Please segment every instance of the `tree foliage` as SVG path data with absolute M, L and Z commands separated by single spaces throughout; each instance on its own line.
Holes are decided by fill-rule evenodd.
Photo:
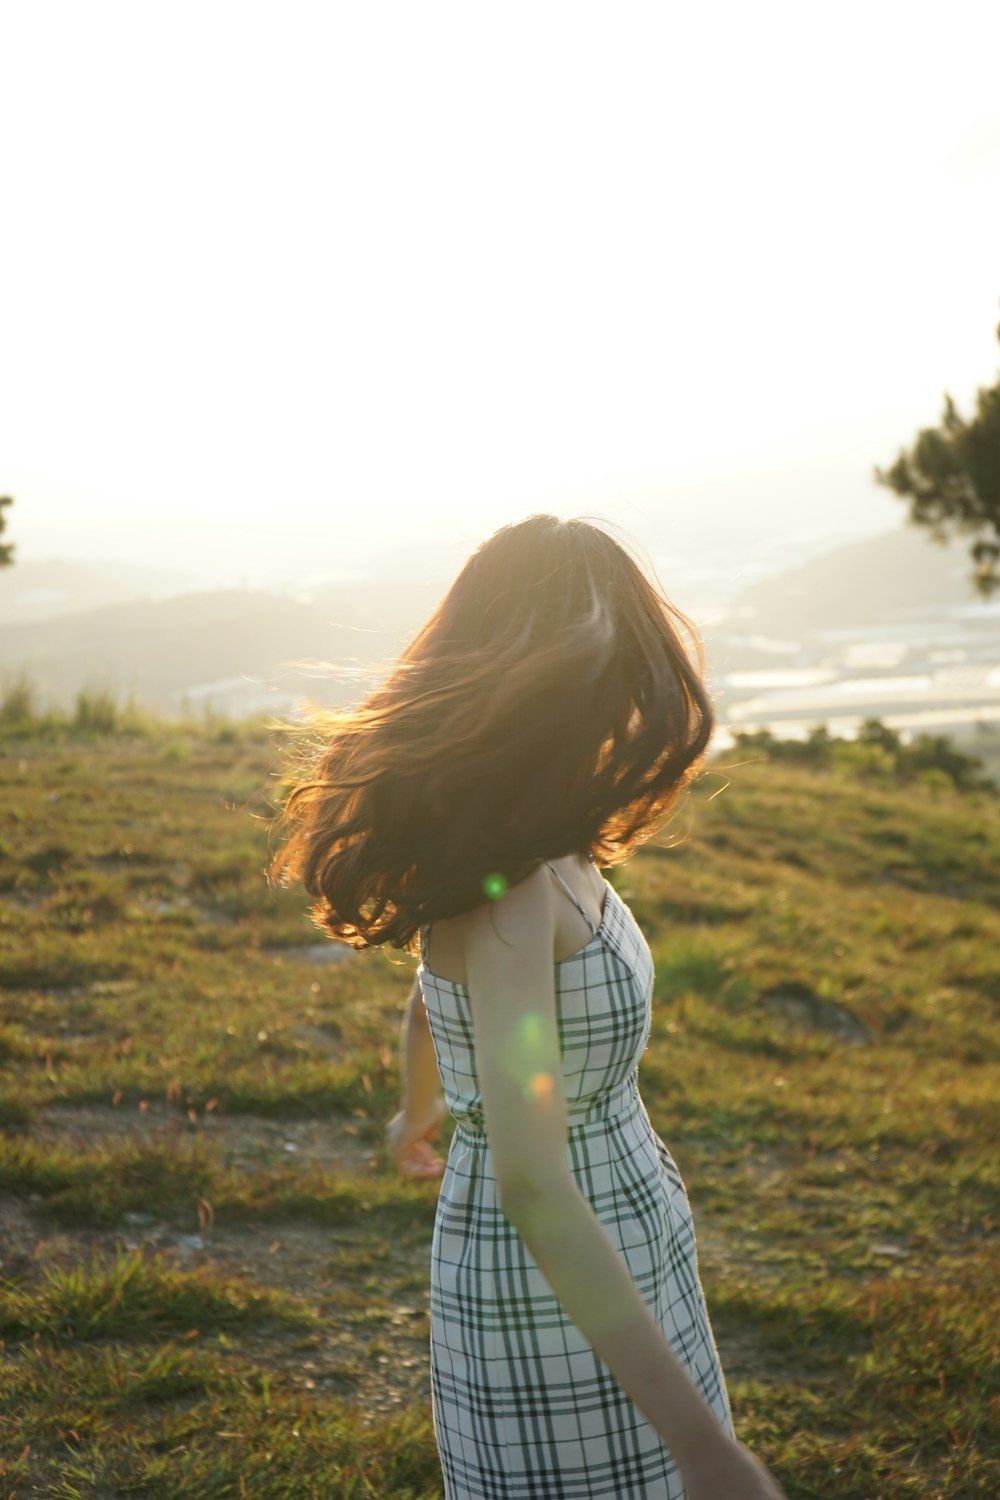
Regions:
M 970 579 L 979 594 L 988 598 L 1000 585 L 1000 378 L 992 387 L 978 389 L 975 414 L 968 421 L 960 415 L 951 396 L 947 394 L 939 427 L 920 430 L 911 449 L 902 451 L 890 469 L 875 468 L 876 480 L 910 501 L 909 521 L 928 527 L 935 541 L 943 543 L 958 536 L 972 536 L 971 554 L 975 567 Z
M 6 543 L 0 543 L 0 567 L 14 563 L 14 544 Z M 12 497 L 0 497 L 0 536 L 6 528 L 6 517 L 3 509 L 13 504 Z
M 863 777 L 904 784 L 923 779 L 933 772 L 934 784 L 951 787 L 960 792 L 985 792 L 994 797 L 1000 796 L 1000 787 L 983 769 L 983 759 L 958 749 L 948 737 L 919 734 L 905 745 L 899 733 L 878 718 L 864 719 L 853 741 L 832 736 L 824 723 L 813 726 L 805 740 L 778 740 L 769 729 L 735 732 L 734 743 L 739 752 L 761 752 L 768 760 L 798 763 L 827 768 L 837 766 Z

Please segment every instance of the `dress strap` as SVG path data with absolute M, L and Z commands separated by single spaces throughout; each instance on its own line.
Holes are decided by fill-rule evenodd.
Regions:
M 597 930 L 590 916 L 569 886 L 550 863 L 546 861 L 545 863 L 587 922 L 593 936 L 597 936 Z

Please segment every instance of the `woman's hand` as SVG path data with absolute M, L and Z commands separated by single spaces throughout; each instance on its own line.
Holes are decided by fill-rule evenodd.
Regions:
M 427 1117 L 419 1121 L 412 1121 L 403 1109 L 390 1119 L 386 1128 L 386 1142 L 396 1168 L 405 1178 L 426 1179 L 440 1177 L 445 1169 L 442 1159 L 429 1143 L 437 1135 L 445 1113 L 444 1099 L 438 1096 L 431 1107 Z
M 681 1465 L 687 1500 L 785 1500 L 785 1496 L 768 1471 L 743 1445 L 723 1433 L 723 1440 L 706 1448 Z

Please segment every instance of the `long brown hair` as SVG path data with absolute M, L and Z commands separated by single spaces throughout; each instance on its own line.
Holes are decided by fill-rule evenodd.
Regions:
M 298 763 L 287 779 L 277 821 L 289 834 L 268 867 L 271 882 L 286 886 L 300 880 L 313 898 L 312 920 L 326 933 L 359 949 L 387 944 L 411 953 L 419 926 L 475 907 L 527 876 L 542 860 L 589 852 L 600 867 L 620 864 L 653 833 L 701 766 L 715 724 L 698 634 L 614 537 L 588 521 L 537 514 L 498 530 L 473 552 L 431 618 L 401 654 L 384 681 L 355 708 L 317 713 L 300 743 Z M 698 657 L 696 671 L 677 626 L 687 632 Z

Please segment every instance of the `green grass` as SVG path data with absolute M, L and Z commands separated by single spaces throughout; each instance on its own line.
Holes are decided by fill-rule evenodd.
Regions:
M 297 1326 L 310 1323 L 309 1309 L 251 1284 L 198 1271 L 188 1272 L 136 1252 L 119 1253 L 106 1265 L 93 1255 L 89 1264 L 47 1266 L 38 1284 L 28 1288 L 0 1284 L 0 1335 L 17 1340 L 38 1334 L 87 1341 L 99 1338 L 144 1338 L 271 1319 Z
M 426 1285 L 435 1188 L 394 1178 L 380 1136 L 398 1096 L 396 1038 L 414 961 L 389 953 L 348 953 L 338 962 L 304 961 L 302 947 L 325 951 L 299 893 L 270 892 L 262 874 L 280 751 L 261 727 L 129 725 L 98 700 L 45 729 L 24 693 L 11 692 L 0 740 L 0 1497 L 385 1497 L 440 1500 L 426 1379 Z M 792 1500 L 993 1497 L 1000 1491 L 998 1328 L 1000 1199 L 1000 807 L 995 796 L 918 779 L 905 787 L 836 758 L 825 768 L 731 755 L 702 779 L 671 829 L 610 878 L 637 913 L 657 962 L 653 1031 L 639 1074 L 645 1104 L 686 1177 L 699 1233 L 702 1272 L 741 1435 L 774 1469 Z
M 131 1141 L 83 1149 L 16 1137 L 0 1141 L 0 1189 L 38 1198 L 37 1212 L 62 1228 L 100 1228 L 119 1224 L 128 1213 L 153 1213 L 183 1228 L 197 1229 L 199 1205 L 209 1204 L 213 1215 L 231 1224 L 250 1217 L 258 1221 L 298 1217 L 331 1227 L 364 1219 L 385 1234 L 397 1229 L 431 1232 L 434 1211 L 424 1190 L 401 1179 L 361 1179 L 325 1169 L 319 1163 L 263 1165 L 250 1172 L 234 1166 L 223 1151 L 200 1139 L 146 1143 Z
M 0 1464 L 0 1492 L 10 1499 L 30 1493 L 75 1500 L 101 1495 L 140 1495 L 165 1500 L 239 1500 L 252 1496 L 297 1500 L 304 1496 L 335 1496 L 350 1500 L 429 1500 L 440 1495 L 439 1468 L 429 1419 L 421 1412 L 405 1412 L 381 1424 L 375 1441 L 370 1426 L 359 1420 L 356 1408 L 337 1396 L 316 1402 L 261 1366 L 237 1358 L 227 1348 L 195 1349 L 171 1342 L 153 1350 L 112 1344 L 83 1349 L 30 1345 L 10 1360 L 0 1395 L 0 1418 L 28 1440 Z

